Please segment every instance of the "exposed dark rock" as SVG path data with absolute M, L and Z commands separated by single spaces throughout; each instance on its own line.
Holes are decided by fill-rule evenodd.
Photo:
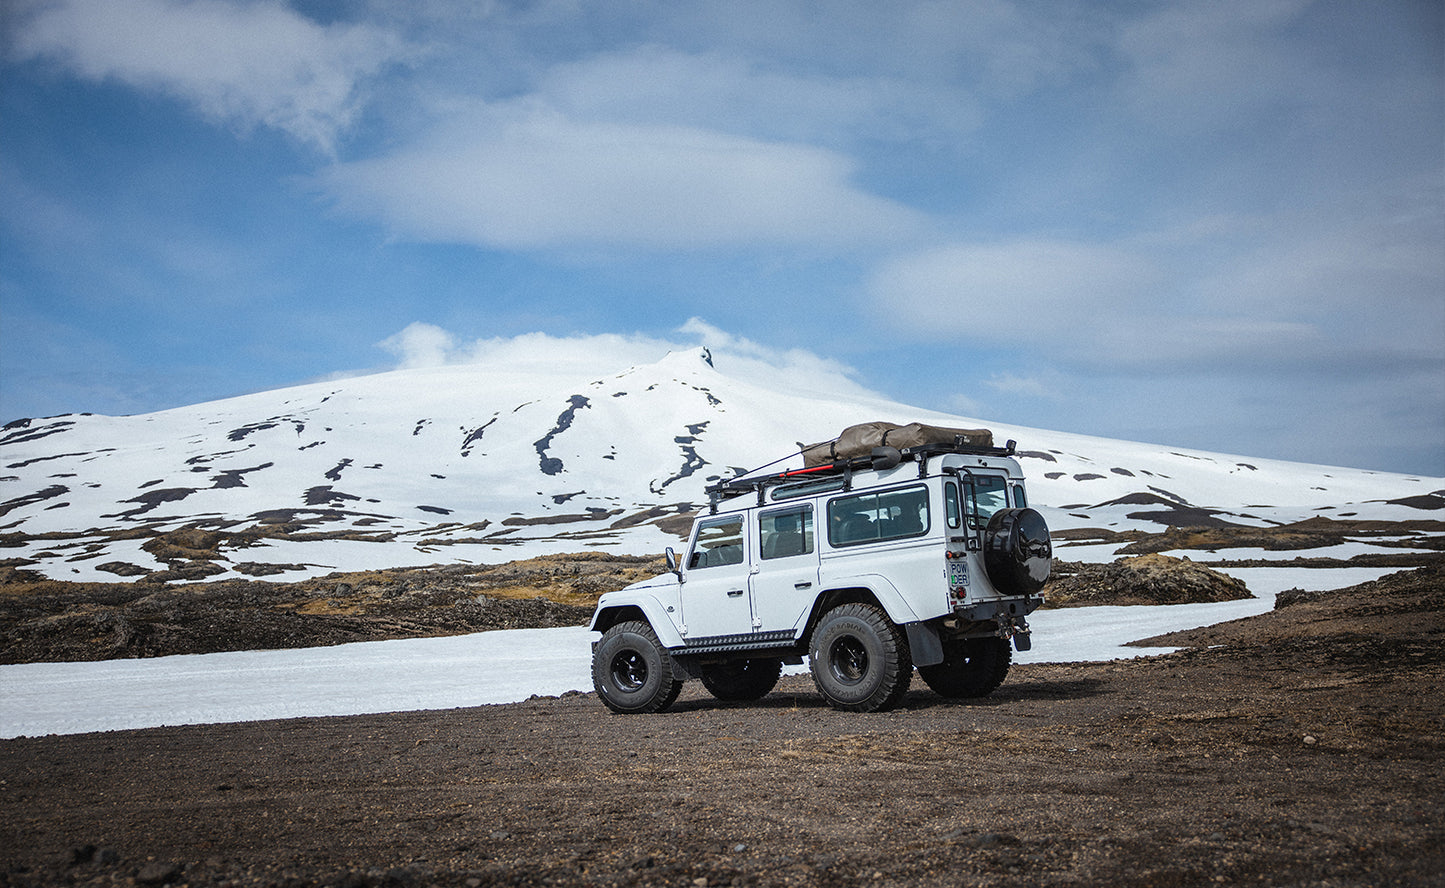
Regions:
M 1400 505 L 1423 510 L 1436 510 L 1445 509 L 1445 493 L 1432 493 L 1407 497 L 1386 501 L 1390 504 Z
M 513 516 L 503 520 L 502 525 L 511 527 L 549 525 L 603 520 L 621 513 L 621 509 L 606 510 L 599 508 L 589 508 L 585 514 L 571 514 L 549 515 L 534 517 Z
M 49 485 L 38 491 L 12 499 L 0 504 L 0 515 L 4 515 L 16 508 L 32 505 L 36 503 L 62 496 L 69 492 L 69 488 L 63 485 Z
M 179 502 L 197 491 L 192 488 L 163 488 L 150 490 L 138 496 L 122 501 L 124 503 L 135 503 L 140 504 L 138 508 L 112 515 L 103 515 L 102 518 L 119 518 L 128 519 L 154 510 L 164 503 Z
M 96 570 L 114 574 L 118 576 L 127 577 L 139 576 L 151 573 L 151 569 L 130 563 L 118 561 L 111 561 L 96 566 Z
M 463 440 L 461 447 L 461 455 L 465 457 L 469 455 L 474 445 L 482 440 L 484 434 L 487 428 L 497 421 L 498 417 L 495 414 L 490 420 L 481 426 L 468 432 Z M 421 424 L 418 424 L 417 430 L 413 433 L 414 435 L 421 430 Z
M 219 532 L 206 530 L 195 526 L 190 526 L 161 534 L 143 543 L 141 548 L 155 556 L 158 561 L 166 562 L 178 560 L 212 560 L 220 557 L 220 547 L 225 537 Z
M 1274 604 L 1274 609 L 1278 610 L 1296 604 L 1318 600 L 1326 593 L 1319 591 L 1310 591 L 1297 588 L 1293 588 L 1277 593 Z
M 227 572 L 228 568 L 206 560 L 173 561 L 166 570 L 152 572 L 146 575 L 145 581 L 158 583 L 198 581 Z
M 251 424 L 235 429 L 228 433 L 228 439 L 234 442 L 238 442 L 255 432 L 274 428 L 278 425 L 276 421 L 265 421 Z
M 232 568 L 236 572 L 248 576 L 258 577 L 274 575 L 290 571 L 299 571 L 307 569 L 307 565 L 290 563 L 279 564 L 248 562 L 235 563 Z
M 1031 458 L 1043 460 L 1049 462 L 1057 462 L 1056 458 L 1052 455 L 1048 453 L 1040 451 L 1019 451 L 1016 455 L 1021 458 Z
M 590 407 L 590 399 L 579 395 L 572 395 L 569 400 L 569 407 L 559 415 L 556 426 L 544 437 L 535 442 L 534 446 L 539 457 L 541 471 L 548 475 L 559 475 L 563 470 L 563 464 L 561 460 L 548 455 L 547 451 L 551 446 L 554 438 L 568 429 L 574 420 L 577 410 Z
M 329 505 L 336 506 L 348 501 L 359 501 L 360 497 L 346 493 L 333 490 L 331 485 L 311 487 L 305 492 L 304 499 L 307 506 L 315 506 Z
M 275 463 L 267 462 L 261 465 L 247 468 L 222 470 L 212 478 L 212 489 L 228 489 L 246 486 L 244 479 L 245 475 L 263 470 L 272 467 Z M 206 471 L 205 467 L 197 466 L 192 471 Z
M 1106 565 L 1056 563 L 1056 571 L 1043 590 L 1048 607 L 1101 605 L 1158 605 L 1228 601 L 1254 597 L 1243 582 L 1191 561 L 1157 554 L 1151 554 L 1133 558 L 1120 559 Z

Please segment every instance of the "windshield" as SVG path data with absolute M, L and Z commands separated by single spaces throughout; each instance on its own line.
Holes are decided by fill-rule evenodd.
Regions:
M 698 529 L 696 542 L 688 563 L 689 569 L 695 569 L 740 564 L 744 561 L 742 517 L 730 517 L 705 523 Z

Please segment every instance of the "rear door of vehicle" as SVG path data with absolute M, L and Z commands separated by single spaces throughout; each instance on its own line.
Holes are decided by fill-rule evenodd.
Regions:
M 760 510 L 756 514 L 756 538 L 759 542 L 754 551 L 753 600 L 755 623 L 761 631 L 768 632 L 796 629 L 805 618 L 817 592 L 819 561 L 814 508 L 811 501 L 777 508 Z

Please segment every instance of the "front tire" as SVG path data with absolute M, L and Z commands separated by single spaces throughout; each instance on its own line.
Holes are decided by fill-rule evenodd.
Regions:
M 600 699 L 612 711 L 625 714 L 658 712 L 666 710 L 678 697 L 683 683 L 674 677 L 670 660 L 654 632 L 646 622 L 630 621 L 616 624 L 605 632 L 594 653 L 592 667 L 594 686 Z
M 945 646 L 945 660 L 934 666 L 919 667 L 919 673 L 926 683 L 935 693 L 947 698 L 974 698 L 986 696 L 999 687 L 1005 679 L 1011 663 L 1011 650 L 1008 640 L 1001 638 L 974 638 L 950 643 Z
M 889 620 L 885 612 L 871 604 L 855 603 L 838 606 L 824 614 L 814 631 L 810 648 L 810 668 L 818 691 L 836 709 L 861 712 L 885 711 L 896 707 L 909 688 L 912 670 L 911 655 L 902 631 Z

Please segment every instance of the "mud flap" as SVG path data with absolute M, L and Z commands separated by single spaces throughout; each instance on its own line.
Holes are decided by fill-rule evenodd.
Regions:
M 1007 640 L 1012 640 L 1015 650 L 1021 652 L 1031 650 L 1031 631 L 1024 617 L 1009 617 L 1001 614 L 996 617 L 1000 627 L 997 634 Z
M 667 659 L 671 666 L 673 678 L 678 681 L 687 681 L 691 679 L 700 679 L 702 675 L 701 666 L 696 656 L 678 655 L 668 652 Z
M 935 628 L 920 622 L 903 623 L 914 667 L 938 665 L 944 661 L 944 653 L 942 643 Z

